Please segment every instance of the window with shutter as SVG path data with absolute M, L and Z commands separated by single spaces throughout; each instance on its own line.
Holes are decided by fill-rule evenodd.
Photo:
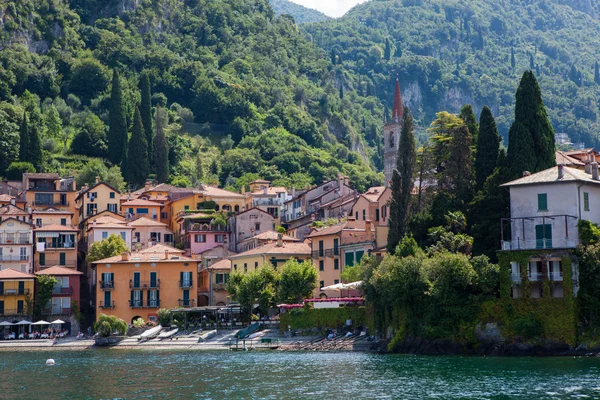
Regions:
M 547 194 L 545 193 L 540 193 L 542 194 L 538 194 L 538 211 L 548 211 L 548 207 Z

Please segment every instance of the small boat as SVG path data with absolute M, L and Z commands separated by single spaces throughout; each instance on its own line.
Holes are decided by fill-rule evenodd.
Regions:
M 178 332 L 178 328 L 177 328 L 164 332 L 160 333 L 158 336 L 158 338 L 162 340 L 163 339 L 171 338 Z
M 255 339 L 260 337 L 264 334 L 261 332 L 258 332 L 254 333 L 246 337 L 246 339 Z
M 151 339 L 155 337 L 159 334 L 163 327 L 159 325 L 146 331 L 141 334 L 139 339 L 137 340 L 147 340 Z

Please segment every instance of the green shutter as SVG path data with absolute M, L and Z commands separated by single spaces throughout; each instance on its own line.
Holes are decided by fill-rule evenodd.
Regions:
M 589 200 L 589 194 L 588 192 L 584 192 L 584 211 L 590 211 Z
M 546 193 L 541 193 L 543 194 L 538 194 L 538 211 L 546 211 L 548 210 L 547 195 Z
M 354 266 L 354 253 L 352 252 L 346 252 L 345 255 L 345 266 Z
M 364 254 L 364 250 L 357 250 L 356 253 L 356 259 L 355 264 L 359 264 Z
M 45 254 L 46 253 L 40 253 L 39 256 L 39 263 L 41 266 L 45 266 L 46 265 Z
M 59 264 L 63 266 L 67 265 L 66 264 L 66 253 L 60 253 L 59 256 Z

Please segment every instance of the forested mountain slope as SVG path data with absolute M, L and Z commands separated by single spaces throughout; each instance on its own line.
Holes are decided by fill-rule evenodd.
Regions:
M 288 14 L 292 16 L 298 24 L 313 22 L 318 22 L 330 19 L 328 16 L 316 10 L 309 8 L 303 6 L 288 0 L 269 0 L 272 7 L 276 15 Z
M 120 73 L 127 111 L 127 122 L 131 128 L 135 105 L 139 100 L 138 82 L 142 72 L 150 77 L 153 104 L 168 107 L 171 174 L 176 178 L 192 175 L 194 159 L 200 158 L 205 173 L 204 180 L 217 179 L 224 185 L 239 186 L 238 179 L 244 174 L 256 174 L 284 185 L 299 187 L 344 173 L 361 189 L 382 181 L 373 168 L 380 165 L 379 155 L 368 144 L 378 142 L 376 130 L 384 114 L 379 100 L 340 87 L 345 80 L 326 54 L 309 42 L 290 19 L 284 16 L 276 17 L 267 0 L 159 0 L 138 2 L 131 0 L 17 0 L 0 4 L 0 107 L 17 126 L 25 109 L 34 116 L 32 123 L 39 124 L 46 157 L 45 171 L 79 168 L 66 157 L 71 154 L 105 157 L 106 147 L 101 145 L 107 131 L 112 69 Z M 83 133 L 92 138 L 94 147 L 74 148 L 70 144 L 74 137 Z M 61 116 L 61 128 L 49 128 L 47 122 L 55 111 Z M 6 151 L 5 160 L 16 160 L 14 148 Z M 199 133 L 202 138 L 183 136 L 188 130 Z M 201 171 L 193 174 L 200 180 Z
M 341 58 L 344 68 L 352 73 L 347 75 L 349 86 L 366 95 L 375 94 L 391 107 L 393 92 L 392 78 L 398 73 L 402 85 L 405 104 L 411 108 L 421 126 L 427 126 L 439 110 L 458 112 L 463 104 L 472 103 L 477 113 L 487 104 L 497 116 L 498 127 L 505 140 L 513 118 L 514 94 L 523 70 L 534 70 L 541 86 L 545 102 L 556 132 L 567 132 L 574 141 L 584 141 L 590 146 L 600 127 L 597 120 L 600 78 L 596 64 L 600 47 L 600 25 L 597 17 L 599 4 L 588 0 L 568 1 L 560 0 L 372 0 L 354 8 L 342 18 L 303 26 L 313 41 L 334 56 Z

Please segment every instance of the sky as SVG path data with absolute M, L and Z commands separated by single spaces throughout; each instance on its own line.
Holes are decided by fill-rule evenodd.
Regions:
M 334 17 L 339 17 L 345 14 L 349 10 L 357 4 L 358 4 L 363 2 L 367 0 L 290 0 L 296 3 L 300 4 L 306 7 L 315 9 L 320 11 L 329 16 Z

